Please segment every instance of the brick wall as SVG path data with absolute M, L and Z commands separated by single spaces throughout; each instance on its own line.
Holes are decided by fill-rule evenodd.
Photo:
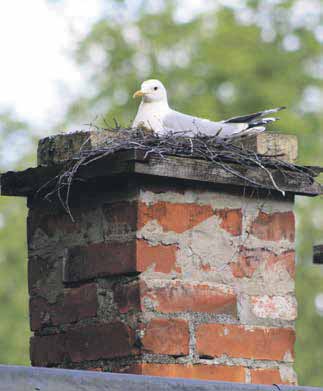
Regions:
M 293 370 L 296 308 L 294 285 L 294 218 L 291 200 L 270 196 L 262 197 L 180 185 L 167 186 L 163 183 L 147 184 L 95 194 L 82 194 L 72 206 L 75 223 L 59 209 L 31 201 L 28 222 L 30 317 L 31 325 L 34 335 L 31 339 L 31 359 L 34 366 L 50 366 L 153 375 L 269 384 L 274 383 L 296 384 L 296 377 Z

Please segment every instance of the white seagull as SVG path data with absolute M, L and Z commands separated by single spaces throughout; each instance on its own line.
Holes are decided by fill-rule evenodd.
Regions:
M 137 114 L 132 124 L 133 128 L 138 128 L 143 127 L 151 130 L 158 134 L 164 134 L 168 132 L 178 132 L 184 135 L 191 137 L 197 134 L 202 134 L 208 136 L 215 136 L 221 138 L 227 138 L 258 133 L 265 131 L 267 124 L 275 121 L 279 118 L 269 117 L 264 118 L 264 116 L 273 114 L 285 108 L 281 107 L 262 111 L 244 116 L 234 117 L 223 121 L 215 122 L 205 119 L 181 113 L 171 109 L 168 104 L 167 92 L 163 84 L 158 80 L 151 79 L 143 82 L 140 90 L 135 92 L 133 96 L 134 98 L 138 97 L 142 98 Z

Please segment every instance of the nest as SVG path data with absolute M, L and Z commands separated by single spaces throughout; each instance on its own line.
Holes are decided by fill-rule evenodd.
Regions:
M 264 185 L 234 169 L 233 162 L 247 168 L 254 167 L 262 170 L 265 176 L 269 178 L 272 184 L 273 188 L 285 195 L 284 191 L 277 185 L 272 174 L 273 169 L 292 175 L 297 172 L 304 183 L 313 184 L 315 174 L 310 169 L 292 164 L 281 160 L 279 155 L 275 156 L 261 155 L 237 145 L 237 138 L 221 139 L 217 136 L 211 137 L 199 134 L 193 137 L 186 136 L 184 132 L 179 133 L 170 132 L 163 135 L 158 135 L 152 132 L 148 132 L 144 129 L 122 129 L 118 127 L 114 129 L 97 128 L 97 131 L 106 131 L 109 135 L 101 140 L 100 147 L 93 149 L 89 149 L 89 139 L 83 144 L 79 151 L 68 163 L 62 172 L 42 187 L 39 191 L 51 185 L 51 191 L 46 193 L 44 198 L 48 200 L 56 193 L 63 207 L 73 220 L 69 205 L 69 197 L 72 184 L 77 178 L 78 171 L 81 167 L 90 165 L 96 161 L 119 151 L 136 150 L 142 151 L 147 159 L 151 156 L 157 156 L 161 159 L 170 156 L 174 156 L 207 161 L 233 175 L 243 180 L 247 184 L 263 189 Z

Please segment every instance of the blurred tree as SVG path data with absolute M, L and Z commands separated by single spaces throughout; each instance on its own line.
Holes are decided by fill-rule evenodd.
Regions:
M 25 222 L 27 209 L 25 205 L 26 201 L 22 199 L 15 199 L 11 197 L 1 197 L 0 208 L 0 305 L 1 311 L 0 334 L 0 362 L 6 364 L 16 364 L 25 365 L 29 364 L 29 327 L 28 306 L 26 236 Z M 12 113 L 0 113 L 0 165 L 2 171 L 14 168 L 21 169 L 34 163 L 31 153 L 33 143 L 33 139 L 26 124 L 13 118 Z
M 79 44 L 75 55 L 84 77 L 88 77 L 88 87 L 83 95 L 70 106 L 64 125 L 66 129 L 74 123 L 87 123 L 100 114 L 112 125 L 115 117 L 120 124 L 129 125 L 139 104 L 131 99 L 132 92 L 138 88 L 142 80 L 153 77 L 161 79 L 167 86 L 171 105 L 176 109 L 201 116 L 218 119 L 280 105 L 288 105 L 288 111 L 281 113 L 282 120 L 274 129 L 287 133 L 298 134 L 300 142 L 300 162 L 304 164 L 323 164 L 322 152 L 323 138 L 320 130 L 323 124 L 322 106 L 323 68 L 322 43 L 323 39 L 322 20 L 323 7 L 320 0 L 226 0 L 191 2 L 171 0 L 111 0 L 106 2 L 106 12 Z M 0 325 L 0 362 L 22 364 L 28 361 L 28 339 L 25 230 L 24 225 L 26 211 L 23 202 L 4 198 L 0 205 L 0 303 L 3 315 Z M 297 203 L 298 257 L 297 288 L 300 310 L 297 326 L 296 365 L 300 384 L 323 385 L 319 362 L 322 357 L 321 336 L 323 332 L 323 319 L 316 311 L 313 300 L 323 287 L 323 277 L 321 268 L 311 266 L 311 251 L 313 243 L 323 237 L 323 199 L 298 198 Z M 15 151 L 12 158 L 2 152 L 10 140 L 21 140 L 21 145 L 27 145 L 25 126 L 11 119 L 9 114 L 0 117 L 0 163 L 3 171 L 8 168 L 27 166 L 30 162 L 27 148 Z
M 321 343 L 323 330 L 322 319 L 323 314 L 322 299 L 321 296 L 319 312 L 315 305 L 319 298 L 318 293 L 322 293 L 322 284 L 323 280 L 322 273 L 322 266 L 314 266 L 310 267 L 302 264 L 297 266 L 298 267 L 296 283 L 297 291 L 299 312 L 297 326 L 297 336 L 296 363 L 295 368 L 298 375 L 300 384 L 304 385 L 323 386 L 321 363 L 323 360 L 323 351 Z
M 78 62 L 89 73 L 89 90 L 70 107 L 67 121 L 82 120 L 83 124 L 101 113 L 111 125 L 115 117 L 120 124 L 128 125 L 135 114 L 138 103 L 132 101 L 131 96 L 143 80 L 149 78 L 160 78 L 168 87 L 170 103 L 173 107 L 188 113 L 218 119 L 281 105 L 287 105 L 289 109 L 281 114 L 283 120 L 274 128 L 280 132 L 298 134 L 300 143 L 300 163 L 305 164 L 323 164 L 322 149 L 323 103 L 322 2 L 315 0 L 281 0 L 201 1 L 198 9 L 191 11 L 186 2 L 168 0 L 163 2 L 141 0 L 136 2 L 124 1 L 111 1 L 107 4 L 106 15 L 94 25 L 86 38 L 80 42 L 76 55 Z M 314 298 L 323 288 L 323 270 L 312 268 L 311 261 L 313 242 L 323 240 L 323 203 L 321 198 L 314 199 L 298 198 L 297 203 L 297 251 L 298 255 L 297 284 L 297 293 L 300 304 L 300 315 L 297 323 L 296 366 L 300 384 L 323 385 L 319 362 L 323 354 L 321 343 L 323 331 L 323 318 L 315 313 Z

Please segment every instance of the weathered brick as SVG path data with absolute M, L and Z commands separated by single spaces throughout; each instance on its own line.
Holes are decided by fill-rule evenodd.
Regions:
M 260 211 L 256 219 L 252 223 L 250 232 L 255 236 L 262 240 L 269 241 L 279 241 L 285 239 L 291 242 L 294 242 L 295 236 L 295 220 L 293 211 L 287 212 L 278 212 L 270 214 Z
M 46 247 L 55 249 L 55 245 L 72 245 L 71 242 L 82 245 L 93 242 L 98 242 L 103 241 L 102 216 L 102 211 L 101 207 L 91 207 L 87 205 L 83 208 L 75 206 L 72 209 L 73 221 L 69 215 L 62 210 L 58 211 L 47 212 L 44 208 L 32 209 L 28 218 L 27 230 L 28 234 L 28 246 L 29 250 L 38 250 Z
M 155 272 L 168 273 L 173 272 L 171 271 L 181 272 L 180 267 L 176 265 L 176 257 L 177 245 L 150 245 L 147 241 L 143 240 L 137 240 L 137 249 L 136 253 L 137 261 L 137 271 L 144 271 L 152 266 Z
M 258 368 L 256 369 L 252 369 L 250 370 L 251 378 L 251 383 L 254 384 L 294 384 L 294 382 L 292 381 L 283 381 L 281 377 L 279 369 L 276 368 L 272 369 L 266 369 Z
M 46 336 L 36 336 L 31 338 L 31 357 L 32 365 L 37 366 L 45 366 L 65 362 L 72 362 L 76 363 L 86 361 L 119 357 L 123 357 L 138 353 L 137 349 L 134 345 L 135 340 L 133 331 L 126 325 L 121 322 L 113 322 L 113 323 L 89 325 L 74 328 L 67 331 L 66 333 Z
M 66 343 L 67 349 L 70 352 L 71 362 L 81 362 L 87 360 L 94 360 L 102 358 L 110 358 L 127 356 L 138 352 L 134 345 L 135 340 L 134 333 L 128 326 L 121 322 L 117 321 L 113 323 L 103 324 L 92 326 L 87 326 L 76 329 L 69 333 Z
M 173 377 L 206 380 L 211 380 L 235 382 L 245 382 L 245 369 L 241 366 L 208 365 L 163 364 L 149 363 L 138 363 L 122 369 L 123 373 L 141 374 L 151 376 Z
M 216 210 L 215 214 L 220 217 L 221 221 L 220 226 L 222 228 L 234 236 L 238 236 L 241 235 L 242 231 L 242 213 L 241 209 L 226 209 L 228 208 L 224 209 Z
M 262 248 L 248 248 L 241 246 L 238 253 L 237 260 L 229 263 L 232 273 L 236 278 L 242 278 L 244 277 L 251 278 L 260 265 L 265 263 L 266 272 L 271 271 L 278 271 L 280 267 L 284 269 L 290 274 L 291 278 L 295 278 L 295 252 L 291 250 L 286 251 L 280 254 L 276 254 L 268 249 Z
M 158 224 L 161 225 L 164 231 L 173 231 L 177 233 L 182 233 L 194 227 L 210 217 L 214 214 L 213 209 L 207 205 L 201 205 L 190 203 L 173 203 L 160 201 L 151 205 L 143 203 L 139 203 L 138 210 L 138 227 L 141 228 L 150 221 L 157 220 Z
M 231 262 L 229 263 L 233 276 L 237 278 L 251 278 L 261 263 L 263 261 L 269 256 L 269 252 L 263 249 L 247 249 L 244 247 L 240 247 L 238 257 L 236 262 Z
M 202 324 L 197 329 L 196 335 L 197 343 L 197 349 L 200 356 L 218 357 L 225 354 L 231 357 L 270 360 L 286 360 L 286 357 L 293 357 L 294 353 L 295 331 L 289 328 L 271 328 L 249 327 L 235 325 L 213 324 Z
M 28 265 L 28 288 L 30 294 L 38 292 L 40 286 L 47 286 L 46 281 L 57 264 L 57 258 L 52 259 L 49 257 L 46 258 L 38 256 L 29 256 Z
M 160 187 L 154 193 L 153 184 L 144 180 L 147 192 L 144 196 L 142 184 L 136 182 L 137 187 L 130 196 L 140 197 L 148 203 L 133 201 L 110 202 L 120 191 L 102 195 L 85 192 L 72 208 L 76 224 L 64 219 L 54 210 L 34 215 L 29 227 L 35 247 L 45 245 L 40 251 L 31 250 L 29 263 L 32 272 L 29 276 L 32 288 L 31 314 L 32 326 L 37 334 L 31 341 L 32 362 L 41 365 L 90 368 L 96 370 L 129 365 L 125 371 L 153 375 L 244 382 L 251 379 L 246 374 L 247 369 L 241 366 L 207 365 L 194 354 L 194 366 L 191 360 L 189 345 L 195 342 L 197 351 L 201 358 L 227 356 L 257 360 L 279 361 L 281 378 L 286 381 L 293 354 L 294 330 L 284 328 L 250 327 L 251 319 L 257 324 L 267 324 L 266 318 L 293 320 L 291 302 L 278 303 L 276 296 L 259 296 L 257 284 L 270 283 L 270 294 L 284 294 L 280 286 L 274 291 L 277 272 L 282 284 L 286 282 L 291 288 L 294 271 L 294 251 L 276 254 L 266 246 L 284 251 L 293 245 L 266 243 L 266 241 L 294 240 L 292 212 L 268 213 L 260 212 L 248 228 L 251 234 L 245 245 L 236 250 L 243 229 L 242 200 L 232 193 L 226 205 L 226 194 L 197 189 L 174 183 L 171 190 Z M 100 292 L 106 286 L 109 291 L 107 296 L 99 296 L 105 304 L 113 305 L 101 315 L 106 319 L 114 318 L 123 322 L 92 324 L 103 320 L 97 318 L 97 297 L 85 294 L 82 289 L 97 283 L 87 281 L 99 278 L 127 274 L 138 275 L 132 282 L 128 277 L 111 277 L 106 281 L 100 280 Z M 219 324 L 195 325 L 197 318 L 215 322 L 208 314 L 225 314 L 249 325 Z M 271 374 L 275 381 L 278 369 L 255 369 L 256 361 L 248 370 L 254 380 L 258 375 L 262 379 Z M 217 274 L 218 265 L 227 259 L 234 277 L 253 279 L 233 282 L 231 272 L 227 278 Z M 135 232 L 154 221 L 167 235 L 156 244 L 158 230 Z M 241 286 L 241 319 L 237 317 L 237 297 L 229 285 L 238 291 Z M 193 311 L 201 314 L 194 315 L 195 338 L 190 336 L 188 327 Z M 56 330 L 43 327 L 64 324 L 60 334 L 40 336 Z M 151 241 L 141 239 L 147 231 L 152 232 Z M 49 300 L 40 288 L 54 292 Z M 159 355 L 186 356 L 176 360 Z M 227 288 L 214 281 L 228 282 Z M 64 280 L 68 285 L 61 283 L 64 265 Z M 155 201 L 171 199 L 176 202 Z M 228 243 L 218 241 L 228 238 Z M 190 258 L 189 247 L 194 252 Z M 195 205 L 191 200 L 200 200 Z M 87 284 L 80 287 L 79 281 Z M 89 318 L 86 322 L 74 323 Z M 87 197 L 89 204 L 84 206 Z M 235 209 L 226 208 L 234 205 Z
M 76 234 L 82 232 L 81 215 L 81 210 L 77 208 L 73 208 L 73 216 L 75 220 L 73 222 L 68 214 L 63 211 L 59 212 L 53 212 L 49 213 L 46 208 L 36 208 L 34 209 L 30 209 L 27 221 L 27 225 L 28 241 L 29 242 L 35 234 L 36 230 L 41 230 L 45 234 L 52 240 L 59 238 L 69 234 Z
M 164 354 L 178 356 L 188 355 L 189 351 L 189 330 L 187 321 L 182 319 L 152 319 L 145 328 L 144 335 L 141 341 L 142 343 L 142 348 L 144 352 L 158 354 Z
M 181 281 L 167 281 L 155 280 L 147 287 L 143 297 L 149 297 L 154 304 L 155 310 L 163 313 L 188 312 L 205 312 L 215 314 L 228 314 L 236 317 L 237 307 L 237 298 L 233 291 L 226 287 L 207 284 L 192 283 Z
M 114 302 L 117 304 L 120 313 L 126 313 L 132 310 L 141 310 L 141 287 L 143 284 L 138 281 L 122 283 L 116 283 L 113 287 Z
M 63 293 L 64 287 L 62 279 L 63 267 L 63 262 L 64 258 L 62 253 L 59 251 L 53 251 L 53 254 L 38 256 L 33 256 L 29 258 L 28 267 L 28 287 L 30 295 L 43 297 L 51 303 L 56 302 L 58 297 Z
M 98 277 L 102 277 L 117 274 L 132 273 L 145 271 L 148 268 L 153 267 L 155 272 L 169 273 L 172 271 L 180 272 L 182 270 L 176 264 L 176 253 L 177 249 L 176 245 L 150 245 L 146 240 L 136 240 L 138 241 L 121 242 L 117 241 L 102 243 L 95 243 L 84 246 L 74 246 L 69 249 L 64 264 L 64 282 L 74 282 L 87 280 Z
M 98 308 L 97 289 L 96 284 L 92 283 L 93 284 L 87 284 L 80 287 L 65 289 L 63 294 L 58 298 L 56 303 L 51 304 L 45 299 L 41 297 L 31 297 L 30 302 L 30 318 L 31 330 L 39 330 L 42 326 L 59 325 L 72 322 L 76 322 L 82 319 L 96 317 Z
M 290 251 L 283 252 L 283 253 L 276 256 L 269 257 L 266 264 L 266 271 L 278 271 L 280 267 L 281 268 L 285 269 L 294 280 L 295 276 L 295 251 L 293 250 L 288 250 Z
M 110 236 L 126 235 L 130 233 L 135 232 L 137 228 L 137 204 L 135 201 L 131 202 L 124 201 L 120 202 L 116 202 L 103 205 L 102 209 L 104 218 L 103 227 L 104 237 L 107 238 Z
M 31 337 L 30 342 L 30 354 L 31 364 L 34 366 L 49 366 L 47 365 L 62 363 L 66 359 L 67 355 L 65 344 L 65 338 L 63 334 L 55 334 L 57 335 L 43 336 L 37 336 Z
M 280 319 L 285 320 L 295 320 L 297 316 L 297 305 L 296 298 L 291 296 L 271 296 L 265 295 L 263 296 L 252 296 L 250 300 L 251 300 L 251 309 L 254 315 L 260 318 Z
M 200 265 L 200 270 L 202 270 L 204 272 L 210 272 L 212 269 L 211 265 L 209 263 L 205 262 L 201 262 Z
M 98 277 L 102 277 L 117 274 L 136 272 L 135 245 L 135 241 L 125 242 L 126 243 L 117 242 L 95 243 L 84 246 L 76 246 L 68 249 L 68 252 L 64 268 L 64 282 L 73 282 L 86 280 Z
M 27 231 L 29 242 L 35 234 L 36 230 L 40 230 L 44 232 L 48 236 L 52 236 L 56 232 L 59 225 L 56 224 L 60 222 L 63 226 L 61 227 L 67 231 L 69 231 L 79 227 L 74 225 L 68 215 L 63 214 L 62 216 L 53 214 L 49 214 L 48 212 L 41 208 L 37 209 L 30 209 L 27 220 Z M 68 226 L 65 225 L 68 224 Z
M 267 249 L 263 248 L 247 248 L 243 246 L 240 246 L 236 261 L 229 263 L 233 276 L 237 278 L 251 278 L 260 265 L 265 264 L 266 272 L 271 271 L 276 271 L 280 268 L 285 269 L 290 275 L 293 279 L 295 276 L 295 263 L 294 256 L 295 254 L 293 250 L 289 250 L 278 255 L 271 251 Z

